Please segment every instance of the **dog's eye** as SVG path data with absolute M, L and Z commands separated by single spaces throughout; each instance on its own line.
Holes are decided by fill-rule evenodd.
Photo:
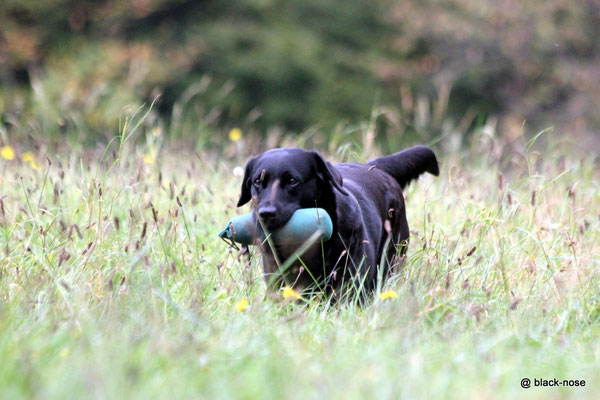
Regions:
M 290 185 L 294 185 L 298 183 L 298 182 L 299 181 L 294 178 L 291 177 L 287 179 L 287 184 Z
M 259 185 L 262 183 L 262 179 L 260 178 L 256 178 L 253 182 L 254 184 Z

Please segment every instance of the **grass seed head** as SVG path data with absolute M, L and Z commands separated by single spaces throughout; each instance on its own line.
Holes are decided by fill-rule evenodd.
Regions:
M 77 224 L 75 224 L 73 225 L 76 232 L 79 238 L 79 239 L 83 239 L 83 236 L 80 230 L 80 229 Z
M 154 223 L 158 225 L 158 213 L 154 207 L 153 205 L 151 209 L 152 211 Z
M 140 236 L 140 240 L 143 240 L 145 238 L 147 231 L 147 221 L 144 221 L 141 234 Z

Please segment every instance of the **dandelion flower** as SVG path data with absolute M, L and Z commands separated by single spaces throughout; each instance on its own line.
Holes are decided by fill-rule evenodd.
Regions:
M 143 160 L 145 164 L 152 164 L 153 162 L 153 156 L 150 154 L 146 154 L 143 156 Z
M 40 170 L 41 168 L 37 163 L 35 160 L 33 160 L 28 164 L 30 165 L 32 169 L 36 170 Z
M 398 296 L 397 292 L 392 290 L 390 290 L 380 293 L 379 298 L 383 300 L 397 298 Z
M 14 159 L 15 158 L 15 154 L 14 150 L 11 146 L 7 145 L 5 146 L 3 146 L 0 150 L 0 154 L 4 159 L 9 160 L 9 161 Z
M 242 130 L 239 128 L 234 128 L 229 131 L 229 139 L 234 142 L 240 140 L 242 136 Z
M 237 302 L 235 306 L 236 311 L 239 312 L 243 312 L 248 308 L 249 304 L 247 300 L 248 299 L 243 298 Z
M 291 298 L 296 300 L 300 298 L 300 295 L 292 288 L 288 286 L 285 286 L 282 290 L 282 296 L 287 299 L 287 298 Z
M 29 152 L 24 152 L 21 157 L 24 162 L 31 162 L 35 160 L 34 154 L 33 153 L 28 151 Z

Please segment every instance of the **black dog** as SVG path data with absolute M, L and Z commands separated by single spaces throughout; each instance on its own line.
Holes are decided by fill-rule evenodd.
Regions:
M 409 182 L 425 172 L 438 175 L 439 169 L 434 151 L 424 146 L 417 146 L 392 155 L 375 159 L 366 164 L 344 163 L 333 165 L 325 160 L 316 152 L 293 148 L 286 148 L 270 150 L 250 160 L 246 165 L 238 207 L 253 200 L 254 216 L 260 218 L 267 229 L 272 230 L 284 225 L 295 211 L 302 208 L 320 207 L 328 211 L 333 223 L 333 235 L 329 241 L 315 243 L 283 272 L 280 264 L 295 254 L 296 248 L 265 245 L 261 247 L 265 277 L 268 283 L 273 283 L 271 278 L 276 277 L 275 283 L 284 280 L 287 284 L 300 289 L 310 288 L 340 294 L 342 288 L 351 286 L 363 294 L 374 290 L 378 276 L 385 278 L 389 273 L 397 255 L 403 256 L 406 252 L 409 233 L 402 190 Z

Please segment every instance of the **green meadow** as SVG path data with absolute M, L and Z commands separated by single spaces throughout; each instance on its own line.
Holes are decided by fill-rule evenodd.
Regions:
M 366 305 L 313 299 L 291 301 L 278 290 L 269 293 L 262 278 L 260 254 L 253 248 L 249 260 L 216 236 L 230 218 L 250 208 L 235 209 L 241 181 L 239 170 L 260 146 L 243 132 L 234 132 L 223 148 L 197 150 L 168 140 L 158 128 L 122 124 L 121 136 L 89 148 L 72 139 L 62 144 L 11 140 L 4 136 L 0 168 L 0 399 L 137 399 L 160 398 L 255 399 L 454 398 L 458 399 L 597 398 L 600 379 L 600 194 L 598 167 L 593 155 L 582 151 L 551 130 L 504 140 L 485 130 L 474 132 L 460 151 L 443 142 L 431 143 L 440 160 L 440 177 L 423 176 L 405 191 L 411 240 L 404 268 L 390 278 Z M 320 150 L 333 161 L 364 161 L 382 153 L 366 129 L 351 142 L 342 140 Z M 580 380 L 577 387 L 535 387 L 535 379 Z M 307 145 L 299 139 L 272 139 L 269 145 Z M 521 388 L 522 379 L 531 378 L 531 388 Z

